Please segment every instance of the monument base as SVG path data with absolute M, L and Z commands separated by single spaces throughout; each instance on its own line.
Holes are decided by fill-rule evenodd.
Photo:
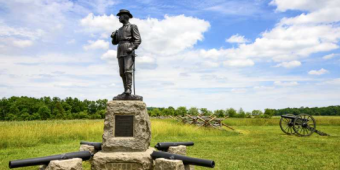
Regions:
M 150 155 L 155 150 L 152 148 L 150 148 L 144 152 L 103 152 L 101 151 L 96 153 L 93 158 L 91 162 L 91 170 L 152 170 L 153 168 L 153 161 Z
M 104 129 L 102 147 L 102 152 L 143 152 L 147 150 L 150 146 L 151 134 L 151 128 L 149 116 L 147 112 L 147 108 L 145 103 L 141 101 L 132 101 L 118 100 L 114 100 L 107 103 L 107 110 L 104 122 Z

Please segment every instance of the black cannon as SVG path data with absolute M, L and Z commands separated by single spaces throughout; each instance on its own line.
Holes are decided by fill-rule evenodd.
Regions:
M 314 132 L 322 136 L 329 136 L 326 133 L 316 130 L 316 124 L 315 120 L 311 115 L 305 114 L 294 115 L 292 114 L 287 114 L 285 115 L 281 115 L 280 123 L 280 127 L 283 132 L 289 135 L 294 134 L 301 136 L 309 136 L 313 134 Z
M 194 142 L 160 142 L 162 143 L 158 143 L 155 145 L 155 149 L 156 148 L 159 150 L 164 151 L 168 151 L 169 147 L 174 146 L 184 145 L 185 146 L 193 146 L 194 144 Z
M 78 152 L 67 153 L 63 154 L 50 156 L 44 157 L 35 158 L 19 160 L 10 161 L 9 164 L 9 168 L 14 168 L 31 166 L 40 165 L 47 165 L 51 162 L 49 161 L 57 160 L 61 160 L 77 158 L 81 158 L 83 161 L 88 160 L 92 157 L 92 154 L 88 151 L 80 151 Z
M 181 160 L 183 163 L 184 164 L 194 165 L 207 167 L 214 168 L 215 164 L 216 163 L 212 160 L 209 160 L 194 158 L 181 155 L 173 154 L 165 152 L 156 151 L 152 151 L 154 152 L 151 155 L 152 159 L 162 158 L 166 159 L 175 160 Z
M 95 150 L 99 151 L 102 150 L 101 145 L 102 147 L 102 143 L 98 142 L 93 142 L 81 141 L 80 144 L 82 145 L 83 144 L 87 145 L 94 146 Z

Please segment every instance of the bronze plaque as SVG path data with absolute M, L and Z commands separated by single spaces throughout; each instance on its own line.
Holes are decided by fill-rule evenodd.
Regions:
M 116 115 L 115 118 L 115 137 L 133 137 L 133 122 L 134 116 L 126 115 Z

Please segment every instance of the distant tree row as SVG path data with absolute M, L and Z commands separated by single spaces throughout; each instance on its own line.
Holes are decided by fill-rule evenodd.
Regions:
M 200 108 L 192 107 L 188 109 L 185 107 L 179 107 L 176 109 L 170 106 L 171 107 L 165 108 L 161 108 L 149 107 L 148 110 L 148 114 L 153 117 L 162 116 L 182 116 L 191 115 L 195 116 L 199 115 L 204 116 L 209 116 L 213 115 L 219 117 L 225 117 L 246 118 L 256 117 L 257 118 L 268 118 L 272 117 L 275 113 L 275 109 L 265 109 L 265 113 L 260 110 L 254 110 L 251 112 L 246 112 L 241 108 L 238 110 L 232 109 L 234 108 L 230 108 L 223 110 L 223 109 L 212 111 L 209 110 L 205 108 Z
M 340 116 L 340 106 L 329 106 L 327 107 L 319 107 L 321 108 L 316 107 L 310 108 L 308 107 L 292 108 L 279 109 L 275 111 L 275 115 L 293 114 L 299 114 L 303 113 L 312 115 L 325 116 Z
M 64 99 L 61 99 L 57 97 L 49 97 L 35 98 L 23 96 L 24 97 L 13 97 L 0 99 L 0 120 L 5 120 L 9 121 L 14 120 L 39 120 L 62 119 L 101 119 L 105 117 L 107 99 L 100 99 L 95 101 L 85 100 L 82 101 L 76 98 L 68 97 Z M 335 115 L 340 116 L 340 106 L 318 107 L 311 108 L 305 107 L 297 108 L 273 109 L 265 109 L 264 112 L 260 110 L 254 110 L 251 112 L 245 112 L 241 107 L 238 111 L 232 108 L 211 111 L 205 108 L 200 108 L 192 107 L 188 109 L 185 107 L 181 107 L 175 108 L 171 106 L 167 108 L 148 107 L 148 114 L 153 117 L 160 116 L 174 116 L 197 115 L 202 115 L 207 116 L 214 115 L 218 117 L 226 117 L 249 118 L 253 117 L 260 118 L 269 118 L 275 115 L 292 114 L 297 114 L 304 113 L 312 115 L 320 115 L 324 116 L 328 115 L 335 116 Z
M 36 120 L 59 119 L 99 119 L 105 117 L 107 99 L 100 100 L 94 101 L 86 100 L 82 101 L 76 98 L 68 97 L 64 99 L 61 99 L 57 97 L 49 98 L 51 97 L 43 97 L 38 99 L 30 97 L 16 97 L 4 98 L 0 99 L 0 120 Z
M 306 107 L 296 108 L 274 109 L 265 109 L 264 112 L 260 110 L 254 110 L 251 112 L 246 112 L 241 108 L 238 110 L 231 108 L 223 110 L 219 110 L 211 111 L 205 108 L 201 108 L 191 107 L 189 110 L 185 107 L 179 107 L 176 109 L 172 107 L 164 108 L 156 108 L 152 107 L 148 108 L 148 112 L 150 116 L 165 116 L 169 115 L 174 116 L 197 115 L 202 115 L 207 116 L 214 115 L 218 117 L 224 117 L 249 118 L 253 117 L 258 118 L 269 118 L 276 115 L 276 116 L 280 115 L 289 114 L 295 114 L 295 115 L 303 113 L 312 115 L 329 116 L 340 116 L 340 106 L 330 106 L 326 107 L 319 107 L 321 108 L 316 107 L 310 108 Z

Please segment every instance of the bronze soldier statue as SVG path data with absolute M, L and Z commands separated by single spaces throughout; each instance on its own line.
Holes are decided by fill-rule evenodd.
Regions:
M 129 23 L 129 19 L 133 17 L 129 10 L 121 9 L 117 15 L 118 17 L 119 15 L 119 20 L 123 25 L 123 26 L 114 32 L 113 32 L 111 36 L 113 45 L 117 45 L 118 43 L 117 53 L 120 75 L 122 79 L 124 87 L 124 92 L 120 95 L 126 96 L 130 96 L 131 94 L 132 78 L 133 68 L 135 60 L 135 51 L 141 43 L 141 37 L 137 26 Z

